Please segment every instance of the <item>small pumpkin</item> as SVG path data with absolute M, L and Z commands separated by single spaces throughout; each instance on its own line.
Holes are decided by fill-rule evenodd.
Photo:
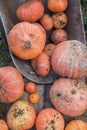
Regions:
M 37 103 L 40 101 L 40 95 L 39 94 L 35 92 L 35 93 L 30 94 L 29 96 L 29 100 L 32 104 L 36 104 Z
M 57 12 L 62 12 L 66 10 L 68 6 L 68 0 L 48 0 L 47 5 L 48 9 L 52 12 L 56 13 Z
M 5 120 L 1 119 L 0 120 L 0 130 L 8 130 L 8 126 Z
M 42 52 L 39 56 L 34 59 L 31 60 L 31 64 L 36 73 L 41 76 L 45 76 L 49 74 L 50 70 L 50 59 L 48 55 L 46 53 Z
M 41 18 L 40 21 L 41 25 L 45 28 L 44 29 L 48 31 L 52 29 L 53 25 L 52 17 L 48 14 L 44 14 Z
M 35 110 L 27 101 L 23 100 L 19 100 L 15 102 L 10 108 L 7 114 L 7 123 L 10 129 L 13 130 L 23 130 L 32 128 L 35 123 L 36 115 L 36 111 Z
M 18 57 L 25 60 L 32 59 L 38 56 L 43 50 L 45 45 L 46 39 L 46 33 L 42 26 L 40 24 L 36 23 L 21 22 L 21 23 L 16 24 L 10 31 L 8 35 L 8 44 L 12 52 Z
M 11 103 L 15 101 L 21 97 L 23 95 L 24 91 L 24 83 L 22 75 L 20 74 L 16 68 L 9 66 L 5 67 L 1 67 L 0 70 L 0 102 L 5 103 Z
M 66 41 L 68 39 L 67 32 L 63 29 L 57 29 L 53 30 L 53 31 L 51 35 L 51 39 L 53 43 L 57 44 L 61 42 Z
M 56 46 L 56 45 L 52 43 L 48 43 L 47 45 L 46 43 L 44 50 L 43 50 L 50 58 L 52 54 L 52 53 L 54 50 Z
M 67 24 L 67 15 L 63 12 L 59 13 L 56 13 L 52 15 L 53 24 L 54 28 L 60 29 L 65 27 Z
M 24 21 L 34 22 L 40 19 L 41 15 L 42 16 L 44 12 L 44 7 L 42 3 L 43 2 L 36 0 L 38 1 L 34 0 L 31 0 L 27 2 L 22 4 L 22 5 L 19 6 L 16 12 L 17 16 L 19 20 Z
M 63 117 L 59 112 L 52 108 L 46 108 L 42 110 L 41 110 L 37 116 L 36 121 L 36 129 L 39 130 L 55 130 L 53 129 L 58 130 L 64 130 L 64 121 Z
M 62 42 L 56 46 L 55 51 L 54 50 L 51 57 L 51 61 L 52 67 L 55 73 L 56 73 L 61 76 L 66 77 L 73 78 L 77 79 L 75 78 L 81 78 L 85 76 L 87 76 L 87 49 L 86 45 L 81 42 L 77 40 L 69 40 Z
M 77 80 L 66 78 L 60 78 L 54 82 L 50 89 L 50 94 L 49 92 L 50 98 L 51 100 L 53 105 L 54 105 L 56 109 L 64 115 L 74 117 L 82 115 L 86 110 L 87 108 L 87 85 L 86 85 L 84 80 L 79 79 Z
M 65 130 L 87 130 L 87 123 L 82 120 L 73 120 L 71 121 L 66 125 Z

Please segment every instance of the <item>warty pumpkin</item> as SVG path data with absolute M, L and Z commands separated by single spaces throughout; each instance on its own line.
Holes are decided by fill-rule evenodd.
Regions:
M 32 59 L 38 56 L 43 50 L 45 45 L 46 39 L 46 33 L 42 26 L 40 24 L 36 23 L 20 22 L 22 23 L 19 23 L 15 25 L 14 26 L 10 31 L 8 35 L 8 43 L 9 47 L 14 54 L 18 57 L 25 60 Z
M 87 108 L 87 85 L 86 85 L 84 80 L 82 79 L 77 79 L 77 80 L 66 78 L 60 78 L 54 82 L 50 89 L 49 96 L 50 94 L 50 98 L 52 102 L 52 103 L 56 109 L 64 115 L 74 117 L 82 115 L 86 110 Z
M 87 76 L 87 49 L 86 45 L 81 42 L 77 40 L 66 40 L 68 41 L 61 42 L 61 43 L 57 45 L 52 54 L 51 59 L 52 69 L 53 67 L 54 72 L 61 76 L 65 77 L 74 78 L 81 78 L 85 76 Z
M 41 110 L 37 116 L 36 121 L 36 130 L 64 130 L 64 127 L 65 123 L 63 117 L 59 112 L 52 108 L 46 108 L 42 110 Z
M 80 119 L 81 120 L 73 120 L 68 123 L 65 128 L 65 130 L 87 130 L 87 123 Z
M 13 130 L 24 130 L 32 128 L 35 123 L 36 115 L 36 111 L 35 110 L 27 101 L 23 100 L 19 100 L 15 102 L 10 108 L 7 114 L 7 123 L 10 129 Z
M 23 78 L 22 76 L 16 68 L 9 66 L 5 67 L 1 67 L 0 70 L 0 102 L 5 103 L 11 103 L 15 101 L 21 97 L 23 95 L 24 91 L 24 83 Z

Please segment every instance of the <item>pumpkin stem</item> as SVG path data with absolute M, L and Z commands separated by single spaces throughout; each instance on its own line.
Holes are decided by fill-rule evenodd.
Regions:
M 24 48 L 25 47 L 26 48 L 30 48 L 31 46 L 31 45 L 30 41 L 29 41 L 25 42 Z

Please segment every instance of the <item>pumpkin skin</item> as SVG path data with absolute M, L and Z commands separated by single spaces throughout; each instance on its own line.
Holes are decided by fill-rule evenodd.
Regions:
M 73 120 L 71 121 L 66 125 L 65 130 L 87 130 L 87 123 L 81 120 Z
M 21 22 L 21 23 L 16 24 L 10 31 L 8 35 L 8 44 L 12 52 L 18 57 L 25 60 L 32 59 L 36 57 L 41 53 L 44 48 L 46 40 L 46 33 L 42 26 L 40 24 L 36 23 Z
M 51 37 L 51 39 L 53 43 L 57 44 L 61 42 L 66 41 L 68 39 L 67 32 L 63 29 L 56 29 L 52 32 Z
M 34 59 L 31 60 L 31 64 L 36 73 L 41 76 L 45 76 L 49 74 L 50 70 L 50 59 L 48 55 L 43 52 L 39 55 L 39 56 Z
M 42 110 L 41 110 L 37 116 L 36 121 L 36 130 L 52 130 L 50 129 L 55 130 L 53 129 L 58 130 L 64 130 L 64 120 L 62 116 L 59 112 L 52 108 L 46 108 Z
M 85 81 L 79 79 L 77 80 L 66 78 L 61 78 L 57 80 L 53 83 L 53 84 L 50 89 L 50 94 L 49 92 L 50 98 L 51 100 L 56 109 L 63 114 L 67 116 L 69 116 L 73 117 L 82 115 L 86 110 L 87 108 L 87 85 L 84 83 Z
M 63 13 L 56 13 L 52 15 L 53 24 L 54 28 L 60 29 L 64 28 L 67 24 L 67 15 L 66 14 L 62 12 Z
M 40 19 L 41 15 L 42 16 L 44 12 L 44 7 L 42 3 L 40 1 L 30 0 L 30 1 L 25 3 L 18 7 L 17 11 L 16 12 L 17 16 L 19 20 L 24 21 L 34 22 Z
M 8 130 L 8 127 L 6 122 L 2 119 L 0 119 L 0 130 Z
M 59 74 L 60 76 L 72 78 L 77 79 L 77 78 L 81 78 L 85 76 L 87 76 L 87 47 L 81 42 L 77 40 L 69 40 L 62 42 L 56 46 L 56 47 L 53 52 L 51 57 L 51 61 L 52 67 L 55 73 Z
M 11 103 L 15 101 L 21 97 L 23 95 L 24 91 L 24 83 L 22 75 L 20 74 L 16 68 L 9 66 L 5 67 L 1 67 L 0 70 L 0 102 L 5 103 Z
M 45 45 L 45 47 L 43 51 L 50 57 L 51 57 L 52 53 L 56 46 L 56 45 L 52 43 L 49 43 Z
M 27 101 L 23 100 L 19 100 L 15 102 L 10 108 L 7 114 L 7 123 L 10 129 L 13 130 L 24 130 L 32 128 L 35 122 L 36 116 L 36 111 L 35 110 Z
M 45 14 L 41 17 L 40 22 L 42 26 L 43 26 L 46 31 L 48 31 L 52 29 L 53 25 L 52 17 L 48 14 Z
M 52 12 L 56 13 L 57 12 L 62 12 L 66 10 L 68 6 L 68 1 L 66 0 L 48 0 L 47 5 L 48 9 Z

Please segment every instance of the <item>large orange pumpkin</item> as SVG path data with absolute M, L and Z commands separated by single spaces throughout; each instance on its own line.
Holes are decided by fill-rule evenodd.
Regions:
M 59 112 L 52 108 L 46 108 L 42 110 L 41 110 L 39 114 L 37 115 L 36 122 L 36 130 L 64 130 L 64 120 L 62 116 Z
M 55 72 L 56 73 L 64 77 L 75 78 L 80 78 L 86 76 L 87 76 L 87 47 L 81 42 L 77 40 L 66 40 L 68 41 L 61 42 L 61 43 L 57 45 L 52 54 L 51 60 L 52 66 L 52 67 Z
M 56 12 L 62 12 L 66 10 L 68 6 L 68 0 L 48 0 L 47 5 L 47 6 L 50 11 L 55 13 Z
M 65 130 L 87 130 L 87 123 L 82 120 L 73 120 L 71 121 L 66 125 Z
M 57 80 L 53 83 L 53 84 L 50 89 L 50 98 L 53 104 L 58 111 L 67 116 L 77 116 L 81 115 L 86 111 L 87 107 L 87 86 L 84 82 L 84 80 L 80 80 L 80 79 L 77 80 L 65 78 L 61 78 Z
M 46 33 L 42 26 L 40 24 L 36 23 L 21 22 L 21 23 L 16 24 L 10 31 L 8 35 L 8 43 L 10 48 L 15 55 L 20 58 L 25 60 L 30 59 L 32 59 L 36 57 L 41 53 L 44 48 L 46 40 Z
M 22 130 L 31 129 L 29 128 L 33 127 L 34 123 L 35 123 L 36 115 L 36 111 L 35 110 L 27 101 L 23 100 L 18 100 L 20 101 L 16 101 L 10 108 L 7 114 L 7 123 L 10 129 L 13 130 Z
M 16 68 L 9 66 L 8 67 L 4 67 L 0 68 L 0 102 L 5 103 L 11 103 L 15 101 L 20 98 L 23 94 L 24 90 L 24 83 L 22 75 L 20 74 Z
M 8 126 L 6 122 L 2 119 L 0 119 L 0 130 L 8 130 Z
M 43 15 L 44 11 L 44 7 L 42 3 L 39 1 L 31 0 L 27 2 L 22 4 L 22 5 L 19 6 L 16 12 L 17 16 L 19 20 L 24 21 L 34 22 L 38 20 L 38 18 L 39 20 L 42 15 Z

